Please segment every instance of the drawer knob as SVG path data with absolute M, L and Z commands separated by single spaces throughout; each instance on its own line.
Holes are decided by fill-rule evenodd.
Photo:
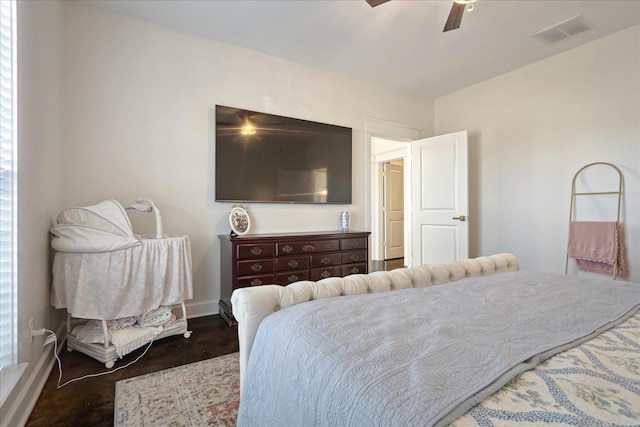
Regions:
M 326 270 L 321 273 L 321 277 L 326 278 L 331 277 L 331 273 L 328 271 Z
M 307 252 L 314 251 L 315 249 L 315 247 L 313 245 L 309 244 L 302 247 L 303 251 Z
M 325 264 L 325 265 L 330 263 L 331 262 L 330 258 L 326 257 L 324 257 L 321 259 L 321 263 Z
M 258 247 L 253 247 L 251 251 L 252 254 L 258 256 L 256 255 L 260 255 L 262 252 L 262 248 Z
M 285 245 L 282 249 L 284 252 L 289 253 L 293 250 L 293 247 L 287 244 L 288 245 Z
M 251 285 L 253 286 L 257 286 L 262 284 L 263 283 L 262 280 L 258 279 L 255 279 L 251 281 Z
M 251 270 L 258 272 L 262 270 L 262 265 L 258 263 L 256 263 L 251 266 Z
M 353 261 L 358 261 L 359 259 L 359 255 L 353 254 L 350 256 L 350 259 Z
M 288 277 L 288 281 L 291 283 L 298 281 L 298 276 L 294 275 L 292 275 Z
M 354 267 L 349 271 L 353 274 L 357 274 L 359 272 L 359 268 L 355 267 Z
M 352 248 L 358 248 L 359 246 L 359 242 L 351 242 L 351 244 L 350 244 Z
M 330 243 L 326 243 L 325 247 L 328 251 L 329 250 L 333 249 L 333 245 L 329 242 Z
M 298 266 L 299 265 L 298 261 L 294 260 L 291 260 L 288 264 L 289 267 L 294 268 Z

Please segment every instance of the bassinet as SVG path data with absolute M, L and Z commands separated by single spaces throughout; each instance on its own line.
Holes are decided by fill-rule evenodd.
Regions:
M 160 238 L 146 238 L 133 233 L 131 223 L 123 207 L 116 200 L 106 200 L 96 205 L 86 207 L 67 209 L 59 214 L 56 225 L 51 230 L 53 237 L 51 245 L 56 251 L 54 258 L 51 303 L 55 308 L 66 308 L 68 312 L 67 332 L 69 350 L 77 349 L 103 362 L 110 368 L 116 359 L 141 346 L 146 342 L 131 342 L 124 348 L 116 349 L 110 341 L 106 321 L 144 315 L 162 306 L 182 305 L 182 316 L 175 323 L 163 329 L 156 339 L 171 335 L 182 334 L 188 338 L 186 315 L 184 300 L 192 298 L 192 280 L 190 240 L 187 235 L 173 235 Z M 71 332 L 72 319 L 100 319 L 104 333 L 104 346 L 79 341 Z

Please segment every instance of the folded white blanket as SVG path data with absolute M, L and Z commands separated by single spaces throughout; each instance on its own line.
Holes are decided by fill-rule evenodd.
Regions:
M 105 338 L 101 323 L 101 321 L 97 320 L 91 320 L 83 325 L 77 326 L 72 330 L 72 335 L 78 340 L 85 343 L 105 343 Z
M 143 315 L 138 317 L 138 324 L 143 327 L 152 326 L 162 326 L 171 319 L 172 311 L 171 313 L 172 306 L 161 306 Z
M 163 326 L 158 327 L 137 327 L 121 329 L 111 333 L 111 340 L 116 350 L 116 354 L 121 357 L 138 348 L 150 342 L 163 331 Z
M 131 327 L 108 331 L 108 336 L 109 342 L 113 344 L 116 350 L 116 354 L 121 357 L 153 340 L 158 335 L 163 331 L 163 326 L 153 327 L 146 327 L 135 326 Z M 78 326 L 73 329 L 72 334 L 78 340 L 85 343 L 104 344 L 105 338 L 101 320 L 91 320 L 83 325 Z

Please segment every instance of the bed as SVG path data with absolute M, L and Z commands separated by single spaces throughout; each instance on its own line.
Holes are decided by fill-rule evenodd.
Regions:
M 233 315 L 237 318 L 240 347 L 241 399 L 237 425 L 320 426 L 414 426 L 607 425 L 640 425 L 640 285 L 603 278 L 519 271 L 518 261 L 512 254 L 500 254 L 452 263 L 424 266 L 292 284 L 286 287 L 274 285 L 237 289 L 232 296 Z

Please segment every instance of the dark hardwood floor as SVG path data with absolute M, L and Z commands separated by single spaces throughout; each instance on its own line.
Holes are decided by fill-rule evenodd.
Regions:
M 378 271 L 389 271 L 398 268 L 403 268 L 407 266 L 404 263 L 404 258 L 394 258 L 396 259 L 382 260 L 377 261 L 373 260 L 369 261 L 369 272 Z
M 187 339 L 181 335 L 168 337 L 154 342 L 146 354 L 135 364 L 110 374 L 73 382 L 56 390 L 59 374 L 56 363 L 26 425 L 30 427 L 43 426 L 113 426 L 115 387 L 116 381 L 203 360 L 238 351 L 237 328 L 227 326 L 226 322 L 218 315 L 188 319 L 188 329 L 192 331 L 191 337 Z M 89 374 L 106 371 L 104 364 L 77 351 L 69 352 L 65 348 L 60 352 L 63 374 L 61 383 Z M 145 347 L 129 354 L 116 362 L 114 369 L 125 365 L 143 353 Z

